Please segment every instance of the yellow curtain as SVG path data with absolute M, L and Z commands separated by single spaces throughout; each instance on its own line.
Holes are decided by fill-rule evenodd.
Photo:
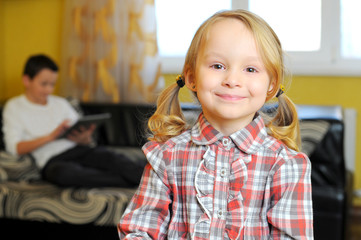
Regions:
M 158 94 L 164 86 L 164 80 L 161 74 L 161 66 L 157 46 L 155 13 L 154 0 L 66 0 L 64 12 L 64 22 L 61 72 L 63 77 L 62 85 L 60 90 L 62 95 L 74 97 L 86 102 L 123 102 L 154 103 Z

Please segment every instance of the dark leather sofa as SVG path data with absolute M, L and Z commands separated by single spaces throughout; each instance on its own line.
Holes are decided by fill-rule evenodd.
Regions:
M 298 106 L 298 113 L 301 120 L 301 131 L 302 143 L 312 163 L 312 191 L 314 215 L 314 236 L 316 240 L 330 239 L 335 240 L 345 240 L 349 239 L 349 230 L 348 223 L 350 211 L 352 206 L 353 186 L 353 172 L 346 170 L 344 147 L 344 134 L 345 130 L 343 109 L 339 106 L 313 106 Z
M 301 120 L 301 134 L 304 150 L 310 157 L 312 164 L 312 178 L 314 217 L 314 231 L 316 240 L 330 239 L 335 240 L 347 239 L 347 221 L 352 199 L 352 173 L 346 172 L 343 146 L 344 128 L 342 108 L 338 106 L 303 106 L 298 106 L 299 116 Z M 81 217 L 82 212 L 76 213 L 77 209 L 72 209 L 72 218 L 64 218 L 61 212 L 56 209 L 47 209 L 46 213 L 51 213 L 53 217 L 41 213 L 41 208 L 37 215 L 26 215 L 26 210 L 20 215 L 18 210 L 8 209 L 23 207 L 21 202 L 16 202 L 20 197 L 25 202 L 27 195 L 21 193 L 24 184 L 28 187 L 38 184 L 44 184 L 35 176 L 17 180 L 10 177 L 1 178 L 1 169 L 9 170 L 1 164 L 2 159 L 0 159 L 0 223 L 2 227 L 2 235 L 8 233 L 13 234 L 13 239 L 35 237 L 39 239 L 118 239 L 117 235 L 116 224 L 130 199 L 135 189 L 96 189 L 95 191 L 101 199 L 105 198 L 104 209 L 84 221 L 78 221 L 77 217 Z M 140 149 L 146 140 L 145 130 L 147 118 L 152 114 L 155 109 L 154 105 L 131 104 L 81 103 L 80 107 L 84 114 L 110 112 L 112 116 L 111 120 L 99 127 L 96 133 L 97 144 L 111 147 L 116 151 L 122 151 L 137 161 L 145 159 Z M 51 186 L 51 190 L 60 196 L 65 191 L 70 191 L 73 202 L 83 201 L 85 205 L 92 199 L 88 193 L 95 189 L 61 189 Z M 189 122 L 195 121 L 199 112 L 199 108 L 192 105 L 183 105 L 184 112 Z M 65 204 L 58 199 L 55 199 L 58 205 Z M 16 196 L 15 204 L 8 203 Z M 45 200 L 53 200 L 50 195 Z M 36 172 L 33 165 L 32 173 Z M 38 199 L 32 199 L 35 203 Z

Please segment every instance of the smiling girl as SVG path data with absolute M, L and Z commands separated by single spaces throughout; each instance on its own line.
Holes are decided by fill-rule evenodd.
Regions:
M 284 70 L 281 44 L 270 26 L 256 15 L 244 10 L 218 12 L 200 26 L 189 48 L 185 62 L 182 75 L 159 97 L 155 114 L 150 118 L 148 124 L 152 134 L 150 141 L 143 146 L 143 150 L 149 162 L 143 175 L 141 184 L 124 214 L 118 226 L 120 239 L 313 239 L 313 222 L 311 188 L 311 164 L 306 155 L 299 152 L 299 128 L 295 106 L 283 92 Z M 185 85 L 193 92 L 201 105 L 202 111 L 195 125 L 189 128 L 181 111 L 178 95 L 179 89 Z M 267 101 L 278 98 L 278 106 L 271 118 L 265 121 L 260 110 Z

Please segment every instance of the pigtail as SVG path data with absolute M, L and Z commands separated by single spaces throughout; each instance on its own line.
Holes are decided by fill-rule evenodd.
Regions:
M 152 135 L 147 139 L 149 140 L 159 142 L 164 142 L 173 137 L 178 135 L 188 128 L 185 118 L 182 111 L 178 97 L 179 91 L 182 86 L 179 81 L 171 85 L 164 90 L 160 95 L 157 100 L 157 108 L 155 112 L 148 121 L 148 127 Z M 183 79 L 180 80 L 184 81 Z
M 299 127 L 299 123 L 296 106 L 294 104 L 285 94 L 281 94 L 278 98 L 278 105 L 275 116 L 266 124 L 270 132 L 270 135 L 280 140 L 284 143 L 290 148 L 294 150 L 299 151 L 301 147 L 300 131 Z

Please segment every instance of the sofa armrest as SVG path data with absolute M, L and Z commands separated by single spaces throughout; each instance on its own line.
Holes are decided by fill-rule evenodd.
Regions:
M 8 181 L 8 176 L 6 170 L 1 167 L 0 168 L 0 183 Z
M 34 160 L 31 155 L 25 155 L 18 157 L 12 155 L 4 151 L 0 151 L 0 181 L 4 182 L 5 181 L 29 181 L 38 180 L 41 178 L 39 169 L 37 167 Z

